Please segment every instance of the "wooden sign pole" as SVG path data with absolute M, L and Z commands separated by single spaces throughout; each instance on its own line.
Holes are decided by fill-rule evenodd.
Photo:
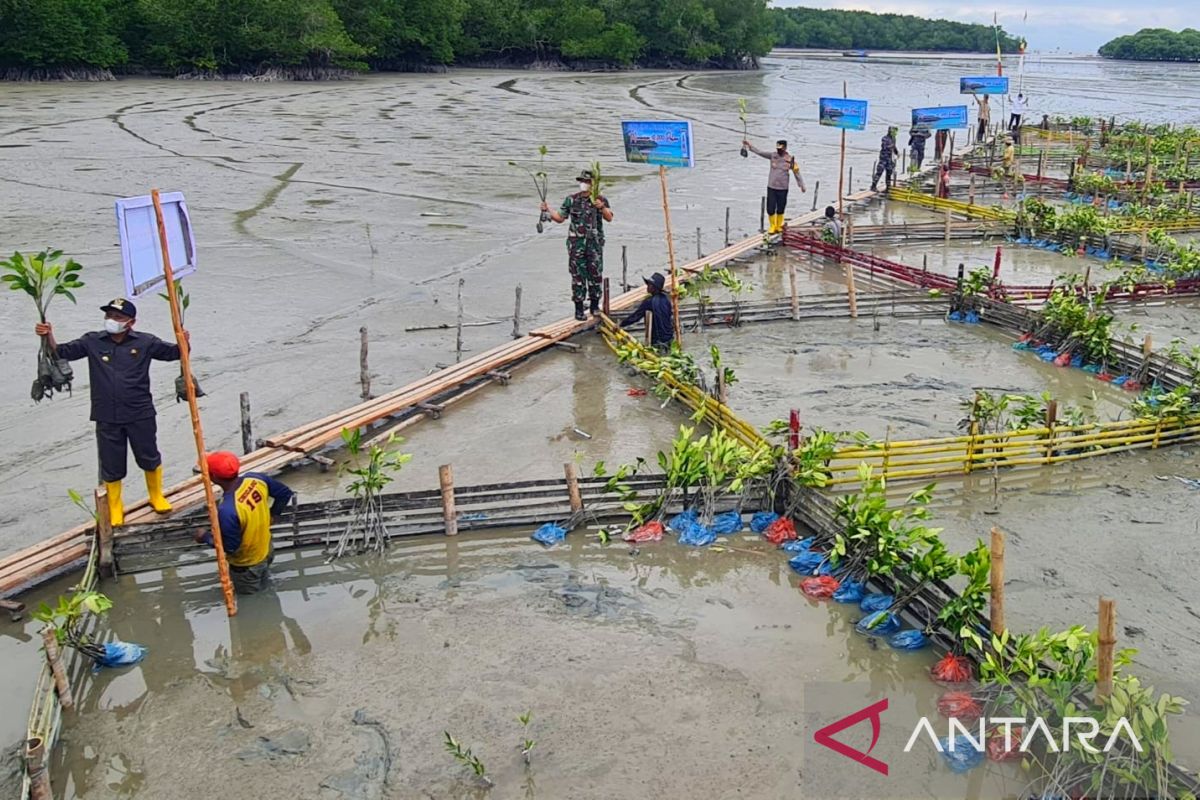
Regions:
M 183 330 L 178 298 L 169 253 L 168 242 L 162 207 L 158 189 L 152 189 L 151 194 L 156 218 L 173 327 L 180 352 L 181 365 L 199 462 L 201 477 L 204 485 L 206 502 L 216 555 L 218 570 L 228 616 L 236 616 L 237 606 L 221 535 L 214 492 L 207 464 L 205 446 L 190 363 L 190 347 Z
M 846 138 L 846 131 L 842 127 L 840 141 L 840 160 L 839 173 L 838 196 L 838 215 L 840 220 L 844 221 L 844 210 L 843 205 L 845 174 Z M 844 80 L 843 85 L 843 95 L 844 99 L 848 97 L 848 85 Z
M 682 339 L 679 312 L 678 280 L 669 209 L 666 170 L 665 166 L 659 165 L 659 171 L 668 255 L 672 287 L 673 323 L 675 342 L 682 348 Z

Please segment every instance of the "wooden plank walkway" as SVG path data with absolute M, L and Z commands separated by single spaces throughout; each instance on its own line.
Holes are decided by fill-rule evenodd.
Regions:
M 582 322 L 569 318 L 543 326 L 522 337 L 497 346 L 398 389 L 265 440 L 265 446 L 242 458 L 243 469 L 273 474 L 340 441 L 342 429 L 369 426 L 409 410 L 463 384 L 479 380 L 545 350 L 596 325 L 594 319 Z M 0 559 L 0 597 L 9 596 L 69 569 L 86 558 L 93 525 L 81 525 Z M 681 282 L 707 266 L 719 266 L 752 252 L 765 243 L 763 234 L 757 234 L 678 267 Z M 197 507 L 204 502 L 204 490 L 199 476 L 169 487 L 165 494 L 178 513 Z M 127 507 L 126 524 L 135 525 L 159 519 L 144 499 Z M 610 310 L 616 312 L 631 309 L 646 295 L 640 287 L 610 298 Z M 820 222 L 824 211 L 818 210 L 791 219 L 787 224 L 796 227 Z M 844 197 L 844 203 L 861 203 L 873 199 L 878 193 L 865 191 Z

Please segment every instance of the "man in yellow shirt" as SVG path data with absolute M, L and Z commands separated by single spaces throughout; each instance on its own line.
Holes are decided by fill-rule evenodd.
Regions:
M 206 458 L 211 479 L 224 491 L 218 506 L 218 519 L 222 540 L 234 587 L 238 594 L 254 594 L 266 588 L 269 581 L 269 570 L 273 557 L 271 526 L 272 517 L 279 515 L 294 496 L 294 492 L 284 484 L 263 474 L 251 472 L 240 474 L 240 461 L 234 453 L 227 451 L 208 453 Z M 196 543 L 213 545 L 212 532 L 201 529 L 194 533 Z

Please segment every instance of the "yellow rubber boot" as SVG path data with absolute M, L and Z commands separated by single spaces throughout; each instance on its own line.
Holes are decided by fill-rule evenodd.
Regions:
M 768 234 L 771 235 L 778 233 L 778 215 L 771 214 L 769 218 L 769 223 Z
M 155 512 L 162 514 L 172 512 L 172 506 L 163 495 L 163 470 L 161 465 L 154 470 L 145 472 L 149 503 Z
M 106 481 L 104 484 L 107 494 L 107 500 L 109 509 L 111 525 L 115 527 L 123 525 L 124 519 L 124 510 L 122 498 L 122 481 Z

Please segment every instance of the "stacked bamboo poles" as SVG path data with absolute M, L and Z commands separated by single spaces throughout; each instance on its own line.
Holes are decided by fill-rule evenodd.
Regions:
M 1142 419 L 1074 426 L 1059 426 L 931 439 L 887 442 L 865 447 L 846 448 L 836 452 L 828 467 L 831 474 L 830 486 L 858 481 L 857 468 L 860 463 L 867 462 L 883 477 L 892 480 L 913 479 L 986 470 L 992 466 L 1008 468 L 1045 466 L 1136 449 L 1151 448 L 1200 440 L 1200 422 L 1199 418 Z
M 1000 221 L 1007 221 L 1015 218 L 1013 212 L 1003 209 L 966 203 L 959 201 L 941 198 L 924 194 L 901 187 L 895 186 L 888 191 L 888 198 L 918 206 L 956 213 L 970 219 L 980 219 Z

